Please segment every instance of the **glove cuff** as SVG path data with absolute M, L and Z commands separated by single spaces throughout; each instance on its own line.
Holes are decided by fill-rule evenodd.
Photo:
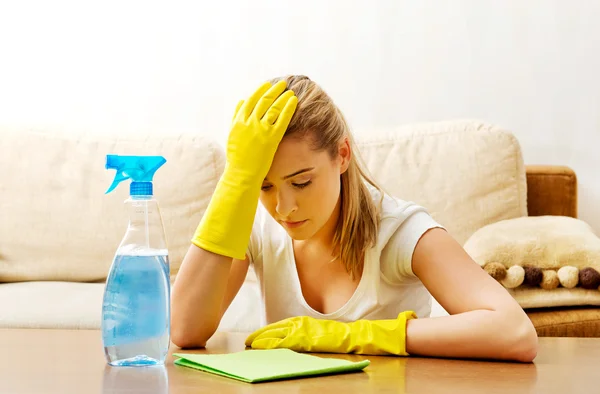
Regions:
M 244 260 L 251 233 L 260 194 L 260 187 L 262 180 L 255 180 L 239 177 L 236 171 L 226 170 L 220 179 L 214 192 L 207 209 L 200 222 L 191 241 L 195 245 L 211 252 L 241 260 Z
M 387 355 L 410 356 L 406 351 L 406 329 L 407 321 L 418 318 L 413 311 L 406 311 L 400 313 L 396 319 L 380 320 L 361 320 L 351 323 L 354 346 L 351 351 L 360 354 Z

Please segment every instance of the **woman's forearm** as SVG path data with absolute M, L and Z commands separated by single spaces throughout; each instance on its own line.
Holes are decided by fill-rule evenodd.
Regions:
M 203 347 L 208 339 L 213 335 L 218 326 L 221 316 L 221 308 L 227 285 L 232 262 L 232 258 L 212 253 L 192 245 L 186 255 L 179 271 L 173 287 L 171 307 L 171 339 L 178 347 Z
M 438 357 L 496 359 L 529 362 L 537 355 L 537 335 L 533 326 L 528 319 L 506 313 L 488 310 L 477 310 L 454 315 L 430 318 L 409 320 L 407 324 L 406 347 L 408 354 Z

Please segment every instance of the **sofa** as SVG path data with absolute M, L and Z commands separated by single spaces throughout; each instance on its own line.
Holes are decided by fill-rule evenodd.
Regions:
M 169 250 L 171 281 L 175 279 L 193 232 L 206 208 L 225 163 L 224 148 L 210 135 L 171 132 L 148 134 L 116 134 L 54 129 L 18 129 L 0 126 L 0 165 L 4 174 L 0 186 L 0 328 L 44 328 L 99 329 L 104 285 L 115 251 L 125 231 L 128 219 L 123 202 L 128 196 L 128 187 L 125 183 L 111 193 L 105 194 L 115 174 L 104 168 L 106 154 L 163 155 L 168 161 L 154 176 L 154 189 L 161 208 Z M 565 166 L 525 165 L 520 146 L 513 133 L 500 127 L 475 120 L 453 120 L 404 125 L 384 130 L 357 131 L 355 136 L 359 154 L 373 176 L 390 194 L 422 204 L 462 245 L 480 228 L 499 221 L 537 215 L 577 216 L 577 185 L 575 173 Z M 595 306 L 527 310 L 540 335 L 595 336 L 600 330 L 600 314 Z M 242 288 L 223 318 L 219 330 L 250 331 L 261 325 L 261 296 L 256 277 L 251 269 Z M 447 314 L 432 297 L 432 317 Z

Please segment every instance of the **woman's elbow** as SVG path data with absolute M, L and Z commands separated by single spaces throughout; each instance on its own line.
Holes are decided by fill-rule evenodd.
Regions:
M 190 330 L 188 325 L 176 321 L 172 321 L 170 334 L 171 342 L 179 348 L 204 348 L 209 338 L 213 335 L 214 331 L 206 330 Z
M 195 338 L 191 335 L 183 330 L 171 330 L 171 342 L 176 346 L 180 348 L 203 348 L 206 344 L 206 340 L 199 338 Z
M 525 316 L 522 322 L 517 324 L 513 332 L 512 347 L 513 351 L 511 355 L 512 359 L 519 362 L 530 363 L 536 358 L 538 351 L 538 335 L 530 319 L 525 314 Z

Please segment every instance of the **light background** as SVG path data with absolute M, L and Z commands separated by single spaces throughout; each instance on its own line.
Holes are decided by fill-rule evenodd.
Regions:
M 151 133 L 165 130 L 208 133 L 224 143 L 230 118 L 237 100 L 246 96 L 264 79 L 290 73 L 306 74 L 323 86 L 343 110 L 356 133 L 364 133 L 412 122 L 473 118 L 494 123 L 512 131 L 521 142 L 526 164 L 558 164 L 572 166 L 579 178 L 580 217 L 600 231 L 600 1 L 517 0 L 503 1 L 476 0 L 432 1 L 369 0 L 235 1 L 21 1 L 0 2 L 0 125 L 12 127 L 35 127 L 52 129 Z

